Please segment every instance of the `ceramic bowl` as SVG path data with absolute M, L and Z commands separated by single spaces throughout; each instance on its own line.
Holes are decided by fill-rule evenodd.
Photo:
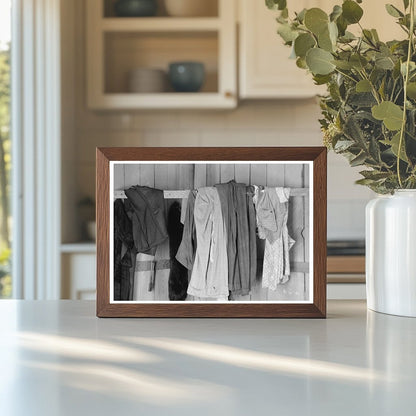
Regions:
M 178 92 L 196 92 L 200 90 L 204 82 L 205 78 L 205 69 L 204 64 L 200 62 L 195 62 L 186 61 L 182 62 L 174 62 L 169 65 L 169 79 L 173 89 Z
M 123 17 L 147 17 L 156 15 L 157 9 L 157 0 L 118 0 L 114 5 L 114 9 L 116 16 Z
M 161 93 L 167 91 L 167 75 L 165 71 L 160 69 L 144 68 L 137 68 L 130 71 L 128 78 L 128 91 L 132 93 Z

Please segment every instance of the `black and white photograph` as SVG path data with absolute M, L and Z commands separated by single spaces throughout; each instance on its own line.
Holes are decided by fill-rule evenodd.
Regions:
M 231 162 L 111 161 L 110 166 L 110 303 L 175 302 L 227 302 L 313 303 L 313 264 L 311 220 L 313 216 L 310 196 L 312 192 L 313 163 L 303 161 Z

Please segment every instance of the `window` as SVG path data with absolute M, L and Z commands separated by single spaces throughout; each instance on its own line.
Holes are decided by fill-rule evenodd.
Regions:
M 7 298 L 11 297 L 12 291 L 11 269 L 10 265 L 11 249 L 10 227 L 11 225 L 10 206 L 10 182 L 11 160 L 10 115 L 10 56 L 11 34 L 11 0 L 0 0 L 0 298 Z

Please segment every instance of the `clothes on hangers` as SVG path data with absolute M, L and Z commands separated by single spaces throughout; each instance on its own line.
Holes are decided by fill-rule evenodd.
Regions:
M 168 286 L 169 284 L 169 299 L 175 301 L 180 301 L 185 300 L 187 296 L 188 280 L 188 270 L 175 258 L 182 239 L 184 227 L 181 222 L 181 208 L 178 202 L 175 201 L 170 207 L 168 213 L 168 219 L 167 226 L 169 237 L 169 252 L 171 261 Z
M 263 264 L 262 287 L 276 290 L 278 284 L 286 283 L 289 279 L 290 275 L 290 266 L 289 251 L 295 242 L 289 235 L 287 226 L 288 212 L 288 204 L 290 192 L 290 188 L 266 188 L 263 190 L 256 186 L 255 191 L 254 201 L 256 208 L 256 214 L 259 238 L 266 240 L 265 245 Z
M 197 246 L 194 264 L 192 270 L 192 274 L 187 291 L 189 295 L 206 298 L 215 298 L 228 297 L 228 270 L 227 251 L 226 247 L 227 241 L 225 228 L 218 191 L 215 187 L 205 187 L 199 189 L 195 200 L 194 215 L 197 242 Z
M 196 231 L 194 217 L 194 212 L 195 202 L 197 191 L 190 191 L 189 194 L 187 203 L 186 210 L 182 239 L 176 255 L 176 259 L 185 267 L 191 272 L 193 266 L 195 257 L 197 240 L 196 237 Z M 192 276 L 189 274 L 189 278 Z
M 233 180 L 227 183 L 214 185 L 218 192 L 221 203 L 221 207 L 224 220 L 227 237 L 228 279 L 229 292 L 233 295 L 246 295 L 250 293 L 251 283 L 255 280 L 256 274 L 256 259 L 257 261 L 255 230 L 250 233 L 249 222 L 253 224 L 254 218 L 248 218 L 253 215 L 253 203 L 252 198 L 247 197 L 248 188 L 245 184 L 237 183 Z
M 114 200 L 114 262 L 114 300 L 132 300 L 133 296 L 133 285 L 136 249 L 134 245 L 132 230 L 132 223 L 125 208 L 125 204 L 120 199 Z
M 133 208 L 132 222 L 133 230 L 133 236 L 135 243 L 138 252 L 153 255 L 155 254 L 157 246 L 163 242 L 168 238 L 165 215 L 165 204 L 163 191 L 145 186 L 133 186 L 125 191 L 126 196 Z

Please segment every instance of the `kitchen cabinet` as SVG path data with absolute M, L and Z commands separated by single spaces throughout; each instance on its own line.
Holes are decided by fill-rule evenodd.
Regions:
M 234 0 L 206 0 L 218 3 L 217 16 L 197 17 L 171 17 L 163 14 L 153 17 L 115 17 L 105 0 L 87 0 L 86 5 L 87 17 L 86 21 L 87 37 L 87 100 L 89 109 L 131 109 L 188 108 L 233 108 L 237 104 L 236 7 Z M 156 69 L 167 71 L 170 63 L 176 61 L 198 61 L 204 63 L 206 75 L 204 84 L 200 92 L 190 93 L 178 93 L 168 88 L 158 93 L 129 93 L 127 78 L 130 71 L 141 68 Z
M 268 10 L 263 1 L 239 0 L 239 94 L 241 99 L 284 99 L 312 97 L 325 92 L 325 88 L 314 85 L 310 74 L 296 66 L 295 61 L 289 58 L 292 50 L 284 45 L 282 40 L 277 34 L 277 24 L 275 20 L 277 12 Z M 404 33 L 394 22 L 394 18 L 388 15 L 383 4 L 378 0 L 367 0 L 361 4 L 364 10 L 362 25 L 369 28 L 376 28 L 382 41 L 394 38 L 403 38 Z M 289 4 L 289 9 L 299 11 L 304 8 L 319 7 L 327 12 L 331 11 L 334 4 L 341 4 L 341 1 L 327 0 L 300 0 Z M 402 0 L 396 0 L 389 2 L 402 9 Z M 353 32 L 359 31 L 359 27 L 355 25 L 348 28 Z
M 96 286 L 96 266 L 95 243 L 78 243 L 76 244 L 63 244 L 61 247 L 61 265 L 62 271 L 61 292 L 61 298 L 65 299 L 80 300 L 95 300 Z
M 242 99 L 284 99 L 313 97 L 322 92 L 322 87 L 318 87 L 313 84 L 312 77 L 303 70 L 297 67 L 294 60 L 289 58 L 291 51 L 283 42 L 277 34 L 277 24 L 275 20 L 276 12 L 268 10 L 263 1 L 239 0 L 239 94 Z M 313 7 L 327 8 L 324 3 L 332 3 L 327 0 L 300 0 L 296 2 L 296 10 Z

